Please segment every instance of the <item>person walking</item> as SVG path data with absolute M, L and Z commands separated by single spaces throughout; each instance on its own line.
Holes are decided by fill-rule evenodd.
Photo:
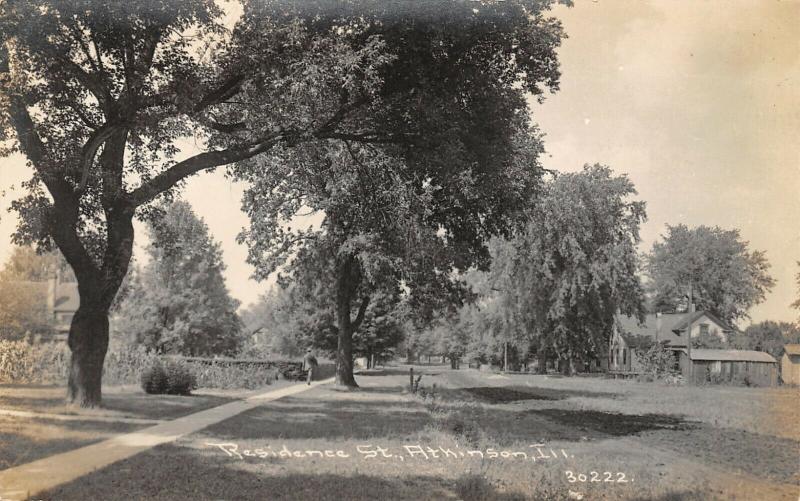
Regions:
M 312 380 L 313 376 L 318 364 L 317 360 L 313 354 L 311 348 L 307 348 L 303 361 L 303 369 L 307 371 L 307 383 L 309 386 Z

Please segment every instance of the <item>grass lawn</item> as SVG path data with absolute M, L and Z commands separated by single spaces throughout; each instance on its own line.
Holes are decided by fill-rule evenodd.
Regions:
M 325 386 L 261 406 L 196 433 L 102 469 L 51 492 L 43 499 L 307 499 L 311 500 L 438 499 L 488 500 L 537 499 L 798 499 L 800 445 L 795 428 L 785 429 L 786 419 L 798 410 L 797 390 L 717 387 L 689 388 L 591 378 L 562 378 L 535 376 L 501 376 L 425 366 L 414 370 L 423 373 L 421 395 L 411 396 L 403 390 L 409 379 L 402 368 L 357 377 L 362 390 L 350 393 Z
M 223 404 L 253 392 L 241 391 L 198 389 L 191 396 L 160 395 L 147 395 L 137 386 L 105 387 L 103 397 L 103 409 L 76 409 L 65 406 L 65 388 L 57 386 L 13 385 L 0 385 L 0 409 L 41 413 L 41 417 L 24 417 L 0 415 L 0 470 L 101 441 L 117 434 L 131 432 L 147 427 L 148 423 L 126 422 L 127 419 L 169 420 Z M 265 391 L 292 383 L 280 381 L 259 391 Z M 59 420 L 49 414 L 72 416 L 71 420 Z

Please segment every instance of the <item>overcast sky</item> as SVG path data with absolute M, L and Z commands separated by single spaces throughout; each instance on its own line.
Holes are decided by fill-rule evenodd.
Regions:
M 800 2 L 754 1 L 705 2 L 577 0 L 575 7 L 555 9 L 569 36 L 560 50 L 562 68 L 561 91 L 532 106 L 534 118 L 546 134 L 547 167 L 563 171 L 578 170 L 585 163 L 604 163 L 619 173 L 627 173 L 647 204 L 649 219 L 642 229 L 645 251 L 664 231 L 666 224 L 708 225 L 739 229 L 752 248 L 766 251 L 777 285 L 764 303 L 751 310 L 752 320 L 794 320 L 798 316 L 789 306 L 796 296 L 794 279 L 800 254 L 800 86 Z M 245 304 L 254 301 L 270 284 L 250 281 L 251 269 L 244 262 L 247 250 L 235 243 L 235 236 L 248 222 L 240 208 L 241 187 L 225 179 L 221 171 L 192 178 L 183 194 L 209 226 L 214 238 L 221 242 L 227 264 L 226 279 L 232 294 Z M 29 176 L 21 157 L 0 160 L 0 189 L 6 193 L 0 201 L 0 261 L 4 262 L 10 250 L 9 237 L 16 223 L 5 211 L 18 191 L 12 189 Z M 138 226 L 137 241 L 140 247 L 143 233 Z

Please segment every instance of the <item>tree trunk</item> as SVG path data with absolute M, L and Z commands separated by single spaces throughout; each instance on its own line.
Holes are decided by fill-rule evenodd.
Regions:
M 58 246 L 75 273 L 78 283 L 80 305 L 73 318 L 68 338 L 68 345 L 71 351 L 71 361 L 67 389 L 67 404 L 83 407 L 99 407 L 102 402 L 101 387 L 104 361 L 109 341 L 109 311 L 128 269 L 132 253 L 134 233 L 132 224 L 133 208 L 119 207 L 107 210 L 107 243 L 102 265 L 98 267 L 83 247 L 74 228 L 63 221 L 56 220 L 51 233 Z
M 72 353 L 68 382 L 67 402 L 71 405 L 90 408 L 101 406 L 101 389 L 103 366 L 109 339 L 109 329 L 108 312 L 101 309 L 93 309 L 89 307 L 80 306 L 72 320 L 68 340 L 68 344 Z
M 335 381 L 336 385 L 351 388 L 358 388 L 353 373 L 353 357 L 352 338 L 353 334 L 363 320 L 369 301 L 368 296 L 362 299 L 356 319 L 351 320 L 351 305 L 356 293 L 360 279 L 360 269 L 357 260 L 354 256 L 346 256 L 337 265 L 337 280 L 336 303 L 338 330 L 337 357 L 337 363 Z
M 341 310 L 339 313 L 339 331 L 337 349 L 337 361 L 335 381 L 336 385 L 352 388 L 357 388 L 358 386 L 354 378 L 353 371 L 352 342 L 352 331 L 349 325 L 349 307 L 345 313 L 348 317 L 347 322 L 343 322 Z M 347 324 L 346 328 L 343 324 Z
M 547 367 L 546 369 L 547 362 L 547 351 L 545 347 L 540 347 L 537 354 L 538 356 L 538 361 L 537 374 L 547 374 Z

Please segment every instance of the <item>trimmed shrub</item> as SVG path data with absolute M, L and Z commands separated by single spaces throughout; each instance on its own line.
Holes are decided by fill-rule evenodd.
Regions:
M 155 362 L 142 372 L 141 381 L 142 388 L 146 393 L 153 394 L 164 394 L 189 395 L 191 391 L 197 388 L 197 379 L 189 366 L 179 361 L 173 360 Z
M 141 386 L 144 391 L 149 394 L 161 394 L 166 393 L 167 385 L 167 377 L 166 372 L 163 366 L 159 361 L 142 371 L 141 378 Z

